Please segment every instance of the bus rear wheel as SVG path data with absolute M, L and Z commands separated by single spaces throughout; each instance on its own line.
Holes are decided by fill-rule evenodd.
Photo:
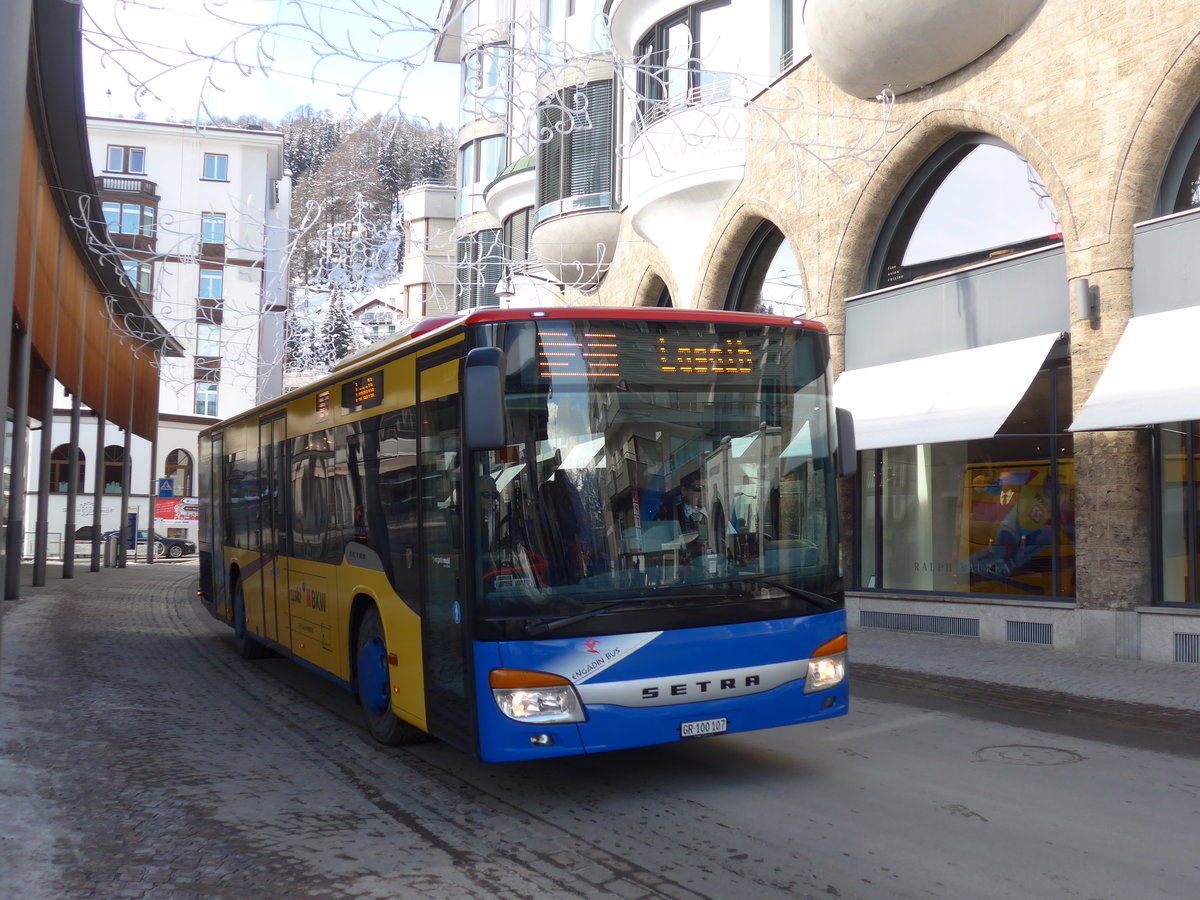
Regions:
M 270 653 L 269 649 L 254 639 L 247 629 L 245 615 L 245 602 L 244 595 L 240 581 L 234 583 L 233 592 L 233 622 L 236 652 L 244 659 L 257 659 L 265 657 Z
M 356 652 L 358 696 L 368 731 L 375 740 L 385 745 L 396 746 L 418 743 L 427 739 L 428 735 L 396 716 L 391 709 L 391 688 L 385 637 L 381 619 L 377 608 L 371 607 L 364 616 L 359 628 Z

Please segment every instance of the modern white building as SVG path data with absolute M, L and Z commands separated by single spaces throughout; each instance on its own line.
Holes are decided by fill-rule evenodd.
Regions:
M 158 535 L 196 539 L 197 487 L 194 475 L 199 430 L 282 392 L 284 314 L 288 303 L 287 268 L 290 178 L 284 167 L 282 133 L 272 131 L 153 122 L 133 119 L 93 118 L 87 119 L 92 167 L 114 257 L 154 314 L 183 348 L 184 356 L 162 360 L 157 441 L 129 440 L 110 426 L 101 431 L 97 426 L 104 411 L 85 412 L 73 437 L 70 422 L 71 399 L 60 391 L 55 399 L 48 517 L 51 553 L 70 521 L 89 530 L 94 520 L 96 466 L 104 466 L 100 519 L 102 531 L 120 527 L 122 507 L 137 516 L 137 528 L 146 530 L 153 515 Z M 81 469 L 74 516 L 66 511 L 68 447 L 80 447 Z M 40 461 L 31 460 L 27 506 L 36 492 Z M 125 478 L 130 479 L 127 505 L 121 499 Z

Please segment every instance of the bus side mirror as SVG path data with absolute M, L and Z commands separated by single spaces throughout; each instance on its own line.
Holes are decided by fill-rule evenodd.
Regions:
M 840 477 L 851 477 L 857 473 L 857 453 L 853 417 L 850 411 L 842 408 L 836 408 L 837 446 L 837 472 Z
M 504 422 L 504 381 L 506 368 L 504 352 L 495 347 L 479 347 L 470 350 L 466 356 L 463 379 L 463 413 L 465 446 L 467 450 L 495 450 L 506 446 Z

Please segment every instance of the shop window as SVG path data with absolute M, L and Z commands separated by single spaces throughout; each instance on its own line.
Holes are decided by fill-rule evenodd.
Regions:
M 958 136 L 938 149 L 908 182 L 884 223 L 863 288 L 871 290 L 897 285 L 968 265 L 1062 242 L 1058 217 L 1041 177 L 1011 147 L 988 135 L 974 134 Z
M 803 315 L 805 309 L 803 285 L 797 261 L 789 243 L 781 231 L 771 223 L 765 221 L 752 234 L 734 271 L 726 297 L 725 308 L 735 310 L 790 316 Z
M 56 493 L 65 493 L 69 492 L 70 482 L 69 472 L 70 466 L 70 447 L 64 444 L 57 447 L 52 451 L 50 459 L 50 491 Z M 78 477 L 75 492 L 80 493 L 84 492 L 85 478 L 85 455 L 82 450 L 78 450 Z
M 191 455 L 187 451 L 180 449 L 174 449 L 167 455 L 165 467 L 165 476 L 172 481 L 172 492 L 174 497 L 192 497 L 192 480 L 193 464 Z
M 1200 573 L 1200 546 L 1197 529 L 1200 524 L 1200 491 L 1197 484 L 1200 473 L 1200 422 L 1167 423 L 1157 429 L 1158 502 L 1160 578 L 1161 582 L 1159 596 L 1164 604 L 1199 604 L 1200 600 L 1197 578 Z
M 109 445 L 104 448 L 103 469 L 103 494 L 121 494 L 125 483 L 125 452 L 123 447 L 115 445 Z
M 863 451 L 859 488 L 860 531 L 858 581 L 860 588 L 888 591 L 1071 599 L 1075 594 L 1073 438 L 1066 430 L 1071 409 L 1069 366 L 1048 363 L 994 438 Z

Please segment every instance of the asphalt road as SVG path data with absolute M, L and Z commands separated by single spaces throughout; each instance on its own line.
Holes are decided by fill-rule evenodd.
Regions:
M 194 562 L 88 582 L 95 589 L 51 592 L 7 606 L 3 626 L 0 779 L 0 897 L 707 898 L 1191 898 L 1200 882 L 1200 857 L 1194 851 L 1200 820 L 1200 732 L 1192 716 L 1169 717 L 1062 696 L 1031 694 L 864 667 L 855 683 L 852 715 L 831 722 L 586 758 L 504 766 L 480 764 L 437 742 L 406 749 L 380 749 L 365 735 L 350 697 L 312 673 L 282 659 L 247 662 L 234 656 L 230 630 L 210 619 L 196 601 Z

